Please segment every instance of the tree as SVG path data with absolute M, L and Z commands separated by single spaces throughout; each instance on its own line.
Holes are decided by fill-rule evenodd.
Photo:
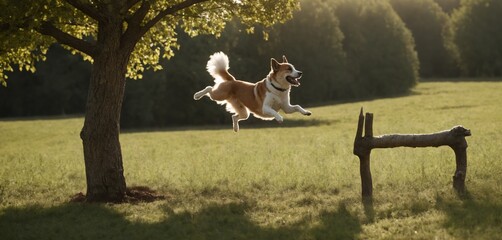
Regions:
M 169 1 L 157 0 L 46 0 L 34 1 L 27 5 L 24 1 L 9 0 L 0 0 L 0 74 L 1 81 L 5 86 L 5 71 L 11 71 L 15 67 L 35 72 L 35 62 L 45 59 L 45 55 L 50 45 L 58 42 L 74 53 L 80 54 L 87 60 L 92 62 L 84 125 L 80 134 L 83 144 L 87 189 L 86 201 L 121 201 L 125 198 L 126 188 L 119 137 L 120 127 L 120 116 L 126 81 L 126 76 L 132 78 L 140 78 L 146 69 L 160 70 L 159 59 L 173 57 L 173 49 L 178 47 L 175 28 L 180 28 L 191 36 L 202 34 L 219 35 L 227 22 L 234 16 L 238 17 L 246 27 L 260 22 L 267 26 L 290 19 L 298 3 L 294 0 L 279 0 L 275 1 L 261 0 L 173 0 Z
M 340 27 L 344 35 L 343 46 L 347 59 L 347 69 L 352 78 L 352 89 L 346 89 L 358 97 L 369 97 L 402 94 L 415 85 L 418 80 L 418 60 L 412 35 L 387 1 L 369 0 L 340 0 L 336 8 L 336 13 L 340 23 Z
M 456 53 L 460 66 L 463 75 L 475 77 L 483 76 L 486 77 L 494 77 L 502 75 L 502 26 L 500 23 L 500 16 L 502 13 L 502 1 L 498 0 L 465 0 L 461 2 L 461 7 L 454 11 L 452 15 L 452 29 L 450 37 L 451 45 Z
M 460 1 L 462 0 L 434 0 L 443 10 L 445 13 L 450 14 L 457 8 L 460 6 Z
M 390 0 L 391 5 L 412 33 L 416 45 L 416 49 L 420 63 L 420 76 L 425 78 L 436 77 L 452 77 L 458 75 L 454 59 L 451 53 L 446 47 L 443 36 L 450 24 L 449 17 L 441 8 L 437 3 L 432 0 Z

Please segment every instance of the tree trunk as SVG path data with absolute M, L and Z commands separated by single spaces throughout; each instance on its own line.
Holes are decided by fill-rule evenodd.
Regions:
M 94 58 L 87 101 L 85 120 L 81 135 L 83 143 L 87 188 L 86 200 L 90 202 L 120 202 L 125 198 L 126 188 L 121 150 L 119 139 L 120 127 L 120 116 L 125 88 L 125 78 L 130 52 L 120 49 L 121 24 L 103 23 L 99 22 L 98 29 L 97 52 Z

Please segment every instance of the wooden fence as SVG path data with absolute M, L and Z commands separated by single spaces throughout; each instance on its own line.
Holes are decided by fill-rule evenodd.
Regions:
M 370 158 L 371 150 L 375 148 L 414 147 L 431 147 L 448 146 L 452 148 L 455 154 L 456 160 L 456 169 L 453 178 L 453 187 L 459 192 L 465 192 L 465 181 L 467 169 L 467 158 L 466 149 L 468 145 L 465 136 L 471 136 L 470 130 L 460 126 L 456 126 L 449 130 L 428 134 L 392 134 L 373 137 L 373 113 L 367 113 L 363 117 L 363 109 L 361 108 L 355 139 L 353 153 L 359 157 L 360 163 L 360 169 L 362 192 L 363 198 L 371 198 L 373 190 L 372 183 L 372 178 L 370 168 Z M 364 128 L 364 137 L 363 134 L 363 126 Z

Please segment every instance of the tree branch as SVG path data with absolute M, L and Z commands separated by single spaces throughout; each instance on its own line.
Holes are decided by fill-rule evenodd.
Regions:
M 131 49 L 131 52 L 136 42 L 144 33 L 141 32 L 141 23 L 150 9 L 151 6 L 149 0 L 143 0 L 139 9 L 138 9 L 128 18 L 126 20 L 128 24 L 127 29 L 124 33 L 121 40 L 121 45 L 127 49 Z
M 102 14 L 95 8 L 90 5 L 85 3 L 80 0 L 63 0 L 72 6 L 79 10 L 86 15 L 98 21 L 100 21 L 104 20 L 104 18 Z
M 36 30 L 40 33 L 44 35 L 50 36 L 56 39 L 60 43 L 69 46 L 90 56 L 94 58 L 95 52 L 95 46 L 92 44 L 81 39 L 75 37 L 59 29 L 49 22 L 45 22 Z
M 121 42 L 122 47 L 129 50 L 133 48 L 137 41 L 157 23 L 163 18 L 168 15 L 172 15 L 179 11 L 190 7 L 198 3 L 209 1 L 210 0 L 187 0 L 172 6 L 168 7 L 161 11 L 153 18 L 147 22 L 142 26 L 141 24 L 150 9 L 150 2 L 147 0 L 143 0 L 141 5 L 139 9 L 134 12 L 132 16 L 126 20 L 129 24 L 126 31 L 123 36 Z M 131 3 L 136 1 L 136 3 L 142 0 L 131 0 Z
M 126 2 L 125 9 L 126 10 L 128 10 L 138 3 L 138 2 L 142 0 L 129 0 Z
M 187 0 L 172 6 L 171 6 L 159 12 L 154 18 L 149 21 L 142 27 L 142 31 L 140 31 L 144 34 L 145 33 L 158 22 L 163 18 L 168 15 L 171 15 L 179 11 L 187 8 L 198 3 L 206 2 L 210 0 Z
M 133 14 L 130 18 L 126 18 L 126 22 L 127 21 L 129 25 L 131 25 L 139 27 L 142 21 L 150 9 L 151 5 L 150 5 L 149 1 L 143 1 L 139 9 L 135 12 Z

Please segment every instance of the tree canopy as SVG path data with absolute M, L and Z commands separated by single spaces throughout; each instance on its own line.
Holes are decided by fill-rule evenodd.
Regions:
M 293 10 L 299 7 L 296 0 L 279 0 L 275 1 L 259 0 L 176 0 L 172 1 L 154 0 L 132 0 L 122 1 L 100 0 L 46 0 L 34 1 L 27 4 L 21 1 L 11 0 L 0 0 L 0 27 L 0 80 L 5 86 L 7 77 L 4 71 L 11 71 L 15 68 L 35 72 L 35 62 L 44 60 L 48 49 L 53 43 L 58 42 L 74 53 L 82 55 L 85 60 L 92 62 L 98 36 L 98 22 L 115 21 L 122 21 L 122 44 L 129 44 L 134 50 L 129 60 L 127 76 L 131 78 L 141 78 L 144 71 L 149 69 L 158 70 L 162 68 L 159 63 L 159 59 L 168 59 L 174 55 L 174 49 L 179 48 L 176 31 L 178 27 L 191 36 L 202 34 L 220 35 L 226 23 L 236 15 L 248 30 L 258 23 L 268 27 L 291 18 Z
M 434 0 L 442 9 L 445 13 L 450 14 L 457 8 L 461 5 L 460 4 L 461 0 Z
M 348 70 L 353 79 L 352 88 L 345 91 L 352 91 L 357 97 L 382 96 L 404 93 L 418 82 L 418 71 L 419 65 L 412 35 L 387 1 L 343 0 L 337 8 L 337 15 L 340 20 L 341 29 L 344 34 L 343 48 L 346 53 Z
M 412 32 L 416 45 L 416 49 L 420 63 L 420 68 L 419 72 L 421 77 L 427 78 L 436 77 L 453 77 L 458 75 L 458 73 L 453 56 L 446 46 L 444 36 L 450 26 L 450 21 L 449 17 L 434 0 L 390 0 L 390 2 L 397 13 L 405 23 L 407 28 Z
M 452 15 L 452 28 L 450 38 L 450 45 L 454 50 L 462 71 L 464 75 L 471 76 L 482 76 L 489 77 L 502 76 L 502 24 L 500 24 L 500 17 L 502 13 L 502 1 L 498 0 L 463 0 L 461 6 Z

